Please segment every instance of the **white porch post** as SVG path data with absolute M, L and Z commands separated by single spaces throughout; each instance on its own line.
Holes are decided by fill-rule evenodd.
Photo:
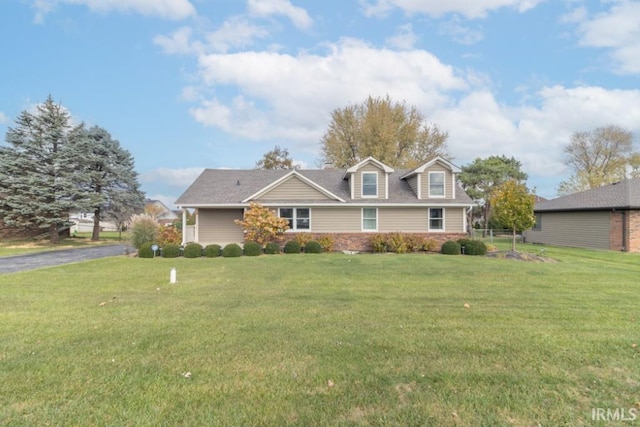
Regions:
M 184 207 L 182 210 L 182 246 L 186 246 L 186 240 L 187 220 L 187 211 Z

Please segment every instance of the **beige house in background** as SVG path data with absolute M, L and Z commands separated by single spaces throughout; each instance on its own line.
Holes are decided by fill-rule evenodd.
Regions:
M 536 203 L 534 210 L 536 221 L 534 228 L 525 232 L 524 237 L 527 242 L 562 246 L 579 247 L 632 252 L 640 252 L 640 177 L 554 199 Z
M 396 170 L 371 157 L 347 169 L 281 170 L 238 170 L 206 169 L 175 203 L 181 208 L 195 210 L 196 222 L 192 240 L 203 245 L 212 244 L 242 243 L 244 239 L 243 230 L 233 222 L 241 219 L 250 202 L 257 202 L 272 209 L 278 216 L 288 219 L 290 227 L 283 238 L 294 238 L 295 233 L 309 233 L 317 237 L 329 233 L 335 238 L 335 250 L 371 250 L 369 242 L 371 234 L 393 232 L 411 233 L 433 238 L 440 242 L 465 236 L 467 229 L 467 212 L 475 204 L 457 184 L 456 178 L 459 168 L 442 158 L 437 158 L 413 170 Z M 183 236 L 190 235 L 184 229 Z

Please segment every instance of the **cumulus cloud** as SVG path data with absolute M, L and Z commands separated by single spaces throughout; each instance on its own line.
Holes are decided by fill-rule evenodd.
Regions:
M 640 16 L 640 2 L 618 1 L 606 12 L 582 21 L 579 26 L 580 44 L 584 46 L 610 49 L 611 53 L 612 67 L 617 72 L 625 74 L 640 74 Z
M 248 0 L 248 9 L 251 14 L 256 16 L 265 17 L 276 15 L 282 15 L 288 18 L 298 28 L 305 29 L 312 26 L 313 22 L 305 9 L 292 5 L 289 0 Z
M 347 104 L 361 102 L 369 95 L 382 96 L 392 92 L 396 98 L 409 100 L 422 98 L 422 109 L 429 111 L 449 101 L 446 92 L 467 89 L 467 83 L 453 68 L 444 64 L 431 54 L 422 50 L 397 51 L 375 48 L 359 40 L 344 39 L 337 43 L 327 45 L 326 55 L 303 53 L 295 55 L 273 52 L 242 52 L 231 54 L 212 54 L 199 56 L 200 74 L 205 85 L 213 87 L 228 86 L 238 88 L 239 94 L 227 105 L 217 98 L 204 101 L 190 110 L 194 118 L 205 125 L 218 127 L 232 134 L 253 138 L 284 137 L 300 140 L 319 137 L 329 118 L 330 111 Z
M 187 18 L 196 15 L 196 10 L 189 0 L 33 0 L 32 7 L 36 13 L 35 18 L 36 22 L 41 22 L 47 14 L 53 11 L 60 4 L 83 5 L 96 12 L 109 12 L 114 11 L 136 13 L 151 16 L 157 16 L 168 19 L 179 20 Z
M 530 9 L 535 7 L 545 0 L 360 0 L 364 13 L 368 16 L 384 16 L 396 8 L 400 9 L 409 15 L 420 14 L 426 14 L 432 16 L 439 16 L 450 13 L 454 13 L 462 15 L 470 19 L 484 18 L 490 12 L 505 7 L 511 7 L 521 12 L 525 12 Z

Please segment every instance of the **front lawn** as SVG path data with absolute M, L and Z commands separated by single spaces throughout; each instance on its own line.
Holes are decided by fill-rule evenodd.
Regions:
M 558 259 L 553 263 L 532 263 L 480 257 L 432 255 L 378 255 L 310 254 L 208 259 L 143 259 L 119 257 L 16 274 L 0 274 L 0 424 L 7 425 L 381 425 L 486 426 L 573 425 L 591 424 L 598 408 L 633 414 L 640 398 L 640 311 L 638 307 L 640 255 L 580 250 L 545 248 L 545 255 Z M 170 269 L 176 267 L 178 284 L 169 285 Z

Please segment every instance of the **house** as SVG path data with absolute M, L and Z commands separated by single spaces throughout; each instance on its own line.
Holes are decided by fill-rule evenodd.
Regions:
M 609 250 L 635 252 L 640 251 L 640 178 L 635 178 L 589 190 L 537 203 L 534 208 L 536 223 L 533 229 L 527 231 L 523 234 L 527 242 L 564 246 L 592 248 Z
M 173 223 L 180 218 L 175 212 L 167 207 L 164 203 L 158 200 L 145 199 L 145 212 L 146 212 L 155 217 L 159 224 L 165 225 Z
M 437 158 L 413 170 L 396 170 L 370 157 L 347 169 L 281 170 L 238 170 L 206 169 L 175 203 L 182 209 L 193 209 L 197 217 L 193 240 L 203 245 L 212 244 L 243 243 L 243 231 L 233 220 L 241 220 L 250 202 L 257 202 L 272 209 L 278 216 L 288 219 L 290 227 L 285 234 L 294 238 L 295 233 L 311 233 L 316 239 L 324 234 L 331 234 L 335 241 L 335 250 L 370 250 L 371 234 L 393 232 L 413 233 L 442 242 L 466 236 L 467 226 L 467 213 L 474 204 L 470 198 L 458 185 L 456 179 L 459 168 L 442 158 Z M 183 236 L 189 235 L 184 229 Z

